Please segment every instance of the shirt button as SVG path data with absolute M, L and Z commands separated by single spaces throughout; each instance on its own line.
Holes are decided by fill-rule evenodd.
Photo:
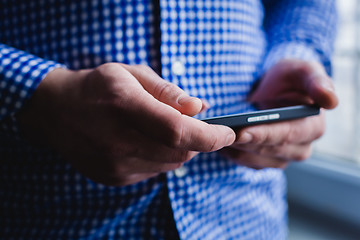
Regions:
M 174 172 L 175 176 L 179 177 L 180 178 L 184 177 L 188 172 L 188 171 L 187 167 L 183 166 L 182 167 L 175 169 Z
M 174 61 L 172 64 L 171 69 L 172 73 L 178 76 L 183 75 L 185 72 L 185 68 L 184 64 L 180 61 Z

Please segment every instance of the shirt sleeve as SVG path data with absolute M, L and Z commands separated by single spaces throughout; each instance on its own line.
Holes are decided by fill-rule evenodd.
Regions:
M 337 15 L 335 0 L 263 0 L 265 12 L 264 23 L 264 29 L 266 33 L 268 41 L 268 49 L 263 68 L 263 73 L 267 70 L 281 59 L 290 58 L 295 58 L 310 61 L 317 61 L 323 64 L 327 72 L 331 75 L 331 63 L 330 59 L 333 51 L 333 45 L 336 33 Z
M 0 135 L 8 135 L 18 137 L 19 131 L 16 122 L 15 114 L 21 110 L 33 93 L 41 81 L 51 71 L 56 68 L 66 67 L 58 63 L 40 58 L 25 52 L 0 43 Z

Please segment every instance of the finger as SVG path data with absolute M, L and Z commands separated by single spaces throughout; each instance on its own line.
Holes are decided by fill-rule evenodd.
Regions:
M 164 80 L 149 67 L 144 65 L 127 65 L 123 64 L 122 66 L 130 72 L 150 94 L 160 101 L 171 106 L 186 115 L 193 116 L 197 114 L 202 110 L 203 106 L 203 102 L 199 98 L 191 97 L 180 88 L 177 86 Z
M 314 101 L 319 106 L 327 109 L 331 109 L 335 108 L 338 104 L 338 99 L 335 93 L 334 88 L 332 81 L 325 71 L 322 65 L 318 63 L 314 62 L 309 64 L 302 63 L 299 67 L 299 71 L 303 71 L 301 82 L 303 88 L 309 95 Z
M 119 119 L 126 122 L 130 126 L 134 125 L 145 135 L 155 140 L 158 140 L 167 145 L 174 148 L 192 151 L 208 152 L 217 150 L 225 146 L 232 144 L 235 139 L 235 133 L 229 127 L 218 125 L 210 125 L 204 122 L 182 114 L 173 108 L 157 100 L 144 90 L 135 88 L 127 90 L 133 94 L 128 94 L 127 99 L 119 101 L 119 111 L 116 113 Z
M 121 90 L 121 94 L 118 94 L 111 98 L 111 108 L 113 113 L 119 121 L 119 124 L 123 124 L 134 127 L 145 135 L 152 139 L 157 140 L 173 148 L 191 151 L 208 152 L 218 150 L 225 146 L 232 144 L 235 139 L 235 133 L 229 127 L 218 125 L 211 125 L 183 114 L 172 107 L 158 100 L 148 92 L 141 87 L 138 81 L 130 72 L 123 70 L 120 64 L 115 66 L 113 64 L 108 66 L 103 71 L 106 76 L 111 78 L 116 82 L 117 78 L 121 89 L 126 85 L 126 91 Z
M 261 125 L 248 127 L 240 130 L 237 134 L 237 138 L 235 141 L 236 144 L 246 144 L 269 145 L 296 144 L 311 142 L 317 139 L 322 136 L 325 130 L 324 115 L 323 111 L 320 112 L 322 113 L 318 116 L 309 117 L 301 119 Z
M 198 154 L 198 152 L 188 151 L 187 150 L 175 149 L 168 146 L 152 139 L 136 131 L 126 129 L 122 128 L 118 128 L 117 133 L 113 139 L 109 140 L 109 144 L 113 144 L 112 150 L 106 151 L 111 153 L 110 158 L 117 159 L 120 161 L 130 158 L 132 160 L 126 161 L 126 165 L 133 166 L 137 169 L 143 169 L 142 172 L 153 168 L 151 165 L 158 165 L 162 163 L 178 163 L 182 164 L 188 161 Z M 139 162 L 142 158 L 144 162 Z
M 235 134 L 233 130 L 228 127 L 220 125 L 210 125 L 206 123 L 188 116 L 180 114 L 175 110 L 164 104 L 153 102 L 154 100 L 150 99 L 146 100 L 140 101 L 138 105 L 133 107 L 133 116 L 132 121 L 137 123 L 137 126 L 142 133 L 155 140 L 158 140 L 171 148 L 180 149 L 191 151 L 208 152 L 215 151 L 233 143 L 235 139 Z
M 206 152 L 210 152 L 218 150 L 224 147 L 232 144 L 235 140 L 236 135 L 234 131 L 230 128 L 226 126 L 220 125 L 211 125 L 196 119 L 191 118 L 185 115 L 182 115 L 182 121 L 184 125 L 181 131 L 181 136 L 175 145 L 177 147 L 194 151 Z
M 200 112 L 203 112 L 207 110 L 211 107 L 210 103 L 206 100 L 205 99 L 201 99 L 202 103 L 202 107 Z
M 176 169 L 180 167 L 187 161 L 194 157 L 197 153 L 166 148 L 166 146 L 161 146 L 154 144 L 153 145 L 145 146 L 146 150 L 142 151 L 136 150 L 136 148 L 131 151 L 125 151 L 125 153 L 117 154 L 117 161 L 115 160 L 113 164 L 109 165 L 109 169 L 103 169 L 107 172 L 111 172 L 110 176 L 126 176 L 130 174 L 144 174 L 161 173 L 171 171 Z M 155 147 L 151 150 L 150 147 Z M 138 145 L 137 149 L 140 149 Z
M 239 150 L 230 148 L 227 148 L 220 151 L 221 153 L 237 164 L 257 169 L 270 168 L 285 168 L 289 163 L 287 160 L 279 158 L 272 157 L 262 156 L 249 152 Z
M 302 161 L 310 157 L 310 156 L 312 152 L 311 144 L 310 143 L 307 143 L 303 144 L 290 144 L 286 145 L 266 146 L 263 145 L 261 146 L 251 144 L 241 145 L 237 145 L 235 144 L 231 146 L 231 148 L 242 151 L 251 152 L 262 156 L 279 158 L 283 159 L 288 160 Z
M 198 154 L 198 152 L 196 152 L 180 149 L 173 148 L 164 143 L 157 141 L 141 132 L 137 129 L 127 124 L 117 124 L 116 120 L 112 119 L 109 123 L 114 128 L 107 128 L 99 129 L 103 132 L 103 136 L 98 136 L 95 147 L 99 153 L 100 151 L 110 163 L 113 162 L 120 166 L 124 165 L 128 166 L 132 166 L 136 169 L 142 169 L 146 170 L 150 168 L 149 164 L 157 165 L 163 163 L 180 163 L 182 164 L 189 160 Z M 142 163 L 141 164 L 138 159 L 142 159 L 149 163 Z M 128 170 L 124 168 L 126 173 Z M 134 164 L 135 161 L 139 162 Z M 125 160 L 130 159 L 132 160 Z

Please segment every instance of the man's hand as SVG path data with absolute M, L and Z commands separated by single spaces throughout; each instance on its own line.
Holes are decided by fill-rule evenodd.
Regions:
M 116 63 L 109 63 L 92 70 L 71 71 L 62 69 L 56 69 L 47 76 L 38 87 L 29 104 L 19 115 L 20 122 L 27 136 L 35 142 L 46 143 L 62 154 L 77 170 L 94 181 L 109 185 L 123 185 L 132 184 L 170 170 L 176 169 L 200 152 L 209 152 L 218 150 L 233 143 L 236 135 L 229 127 L 210 125 L 191 117 L 205 107 L 201 100 L 188 95 L 178 87 L 163 80 L 147 66 L 132 66 Z
M 268 167 L 285 168 L 291 160 L 295 160 L 299 161 L 308 158 L 311 153 L 311 143 L 323 135 L 325 128 L 324 110 L 322 110 L 320 115 L 297 120 L 247 127 L 238 131 L 236 141 L 231 147 L 225 148 L 222 152 L 238 163 L 247 166 L 259 169 Z M 251 101 L 257 103 L 263 107 L 273 107 L 282 106 L 290 104 L 316 104 L 321 107 L 327 109 L 332 109 L 336 107 L 338 103 L 331 80 L 323 68 L 319 63 L 288 59 L 280 62 L 268 71 L 264 76 L 259 85 L 250 98 Z

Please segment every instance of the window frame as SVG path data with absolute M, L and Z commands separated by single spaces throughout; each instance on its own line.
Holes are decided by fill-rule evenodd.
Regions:
M 329 217 L 343 221 L 346 223 L 350 223 L 354 226 L 360 227 L 360 165 L 341 159 L 323 154 L 316 154 L 308 160 L 302 163 L 292 163 L 285 172 L 288 182 L 288 201 L 291 203 L 299 204 L 311 210 L 312 209 Z

